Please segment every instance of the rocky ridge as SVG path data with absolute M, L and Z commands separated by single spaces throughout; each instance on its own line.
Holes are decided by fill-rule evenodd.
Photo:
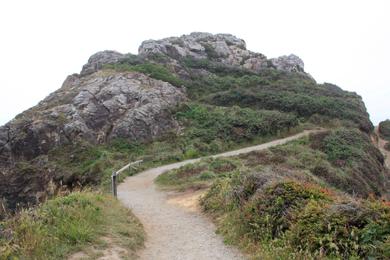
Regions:
M 169 59 L 170 63 L 179 66 L 177 61 L 186 58 L 199 59 L 197 60 L 206 59 L 213 60 L 221 63 L 225 65 L 243 68 L 255 72 L 259 72 L 265 69 L 270 68 L 290 72 L 304 72 L 304 63 L 299 57 L 293 54 L 276 58 L 268 59 L 265 55 L 247 50 L 245 41 L 229 34 L 215 34 L 197 32 L 179 37 L 171 37 L 159 40 L 145 40 L 140 46 L 138 52 L 141 57 L 149 58 L 157 55 L 161 55 Z M 112 64 L 126 58 L 126 54 L 122 54 L 115 51 L 107 50 L 92 55 L 81 71 L 81 75 L 86 75 L 99 70 L 106 64 Z

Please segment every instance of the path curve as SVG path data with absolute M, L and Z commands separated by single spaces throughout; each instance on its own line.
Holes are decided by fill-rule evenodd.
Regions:
M 233 259 L 244 259 L 245 257 L 236 249 L 224 244 L 222 238 L 215 233 L 216 228 L 210 220 L 199 211 L 189 211 L 182 207 L 167 202 L 169 193 L 157 189 L 154 183 L 154 179 L 159 175 L 169 170 L 175 169 L 187 164 L 195 163 L 201 160 L 202 158 L 179 162 L 147 170 L 134 176 L 128 177 L 118 187 L 118 198 L 139 218 L 143 225 L 147 234 L 147 238 L 144 249 L 139 252 L 140 259 L 151 260 L 195 260 L 222 259 L 226 260 Z M 211 156 L 212 158 L 233 156 L 254 151 L 263 150 L 273 146 L 280 145 L 307 135 L 314 132 L 318 132 L 323 130 L 308 130 L 292 136 L 267 143 Z

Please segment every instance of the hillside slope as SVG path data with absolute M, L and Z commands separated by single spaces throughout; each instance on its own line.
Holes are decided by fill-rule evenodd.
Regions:
M 80 73 L 69 76 L 60 89 L 50 95 L 36 106 L 24 112 L 0 128 L 0 196 L 4 205 L 11 209 L 41 201 L 62 189 L 71 189 L 81 186 L 105 184 L 109 179 L 110 171 L 128 160 L 143 158 L 152 164 L 181 160 L 215 153 L 256 142 L 261 142 L 296 131 L 303 127 L 318 125 L 333 127 L 340 126 L 356 129 L 364 136 L 368 136 L 373 129 L 361 97 L 331 84 L 318 84 L 304 69 L 303 61 L 293 54 L 269 60 L 265 55 L 247 50 L 243 40 L 228 34 L 191 33 L 180 37 L 172 37 L 160 40 L 147 40 L 140 45 L 138 55 L 124 54 L 113 51 L 105 51 L 92 55 Z M 377 182 L 384 174 L 383 160 L 378 156 L 366 162 L 375 166 L 365 168 L 366 174 L 374 176 L 372 186 L 377 194 L 383 193 L 383 184 Z

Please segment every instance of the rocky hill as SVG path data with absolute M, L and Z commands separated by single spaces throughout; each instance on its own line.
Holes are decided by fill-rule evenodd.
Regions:
M 214 153 L 293 131 L 303 126 L 343 127 L 355 130 L 365 141 L 373 129 L 361 97 L 355 93 L 345 91 L 332 84 L 318 84 L 304 69 L 304 62 L 294 54 L 269 59 L 265 55 L 247 50 L 245 41 L 229 34 L 192 33 L 178 37 L 144 41 L 139 48 L 138 55 L 119 53 L 115 51 L 103 51 L 92 55 L 79 74 L 68 76 L 61 88 L 51 94 L 36 106 L 22 113 L 0 128 L 0 196 L 7 207 L 14 209 L 18 205 L 35 204 L 61 189 L 68 189 L 107 181 L 109 174 L 106 170 L 131 158 L 149 158 L 154 163 L 179 160 Z M 368 182 L 364 177 L 358 180 L 360 186 L 368 187 L 361 195 L 372 192 L 378 195 L 383 195 L 385 170 L 380 154 L 373 148 L 376 154 L 366 161 L 376 166 L 359 168 L 362 175 L 369 174 L 375 176 Z M 346 187 L 347 192 L 359 193 L 355 187 Z

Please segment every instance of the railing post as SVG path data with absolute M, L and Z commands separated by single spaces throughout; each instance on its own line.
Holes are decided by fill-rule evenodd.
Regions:
M 117 197 L 117 176 L 122 172 L 130 167 L 135 167 L 131 165 L 133 165 L 138 164 L 142 162 L 142 160 L 137 160 L 139 161 L 132 162 L 126 165 L 119 170 L 112 173 L 112 177 L 111 175 L 112 181 L 112 193 L 114 197 Z
M 117 197 L 117 188 L 116 179 L 117 175 L 116 177 L 116 173 L 115 171 L 112 175 L 112 192 L 114 197 Z

